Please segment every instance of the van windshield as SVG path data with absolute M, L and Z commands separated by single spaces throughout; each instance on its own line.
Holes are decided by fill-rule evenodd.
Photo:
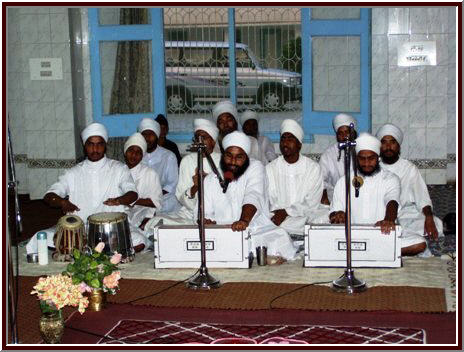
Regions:
M 255 66 L 260 68 L 264 69 L 268 68 L 262 63 L 260 63 L 260 62 L 255 55 L 249 48 L 248 50 L 246 50 L 252 62 Z

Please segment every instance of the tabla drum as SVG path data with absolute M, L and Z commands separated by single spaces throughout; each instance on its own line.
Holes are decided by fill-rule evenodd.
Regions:
M 123 262 L 129 262 L 133 260 L 135 256 L 135 252 L 132 243 L 127 214 L 120 212 L 102 212 L 88 216 L 88 245 L 93 249 L 100 242 L 106 243 L 103 252 L 110 256 L 117 252 L 121 254 Z
M 81 218 L 75 215 L 65 215 L 59 219 L 54 237 L 54 242 L 56 250 L 52 255 L 52 258 L 56 261 L 72 261 L 72 253 L 74 249 L 82 250 L 85 244 L 85 234 L 84 223 Z

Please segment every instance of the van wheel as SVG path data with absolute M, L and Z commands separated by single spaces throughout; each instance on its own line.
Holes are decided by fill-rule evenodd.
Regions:
M 186 89 L 182 87 L 171 87 L 167 89 L 167 110 L 172 113 L 177 112 L 181 112 L 186 111 L 192 107 L 192 100 L 190 92 Z
M 264 87 L 261 91 L 259 98 L 260 105 L 266 110 L 277 110 L 281 109 L 284 104 L 283 95 L 281 91 L 278 87 Z

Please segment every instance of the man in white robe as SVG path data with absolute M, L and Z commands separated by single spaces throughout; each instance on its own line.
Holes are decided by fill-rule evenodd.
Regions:
M 380 154 L 381 158 L 381 167 L 395 174 L 400 178 L 401 184 L 401 193 L 400 200 L 401 208 L 398 215 L 399 222 L 402 227 L 402 251 L 403 255 L 415 255 L 423 252 L 426 248 L 426 241 L 424 235 L 435 241 L 439 235 L 443 235 L 443 225 L 441 220 L 433 215 L 432 204 L 428 191 L 427 186 L 416 166 L 409 161 L 400 157 L 403 134 L 400 128 L 393 124 L 384 124 L 378 131 L 376 135 L 381 142 Z
M 50 206 L 56 208 L 61 208 L 63 214 L 73 214 L 79 216 L 86 224 L 88 216 L 101 212 L 125 212 L 127 206 L 133 203 L 138 197 L 135 184 L 127 166 L 120 162 L 106 157 L 106 143 L 108 139 L 107 129 L 101 124 L 93 122 L 82 131 L 81 136 L 87 158 L 68 170 L 49 188 L 44 197 L 44 201 Z M 37 238 L 35 234 L 26 247 L 27 253 L 37 253 Z M 47 243 L 49 247 L 55 248 L 53 239 L 56 227 L 47 229 Z M 133 241 L 134 246 L 138 245 L 137 241 Z
M 358 175 L 363 178 L 363 184 L 359 190 L 359 197 L 355 197 L 355 189 L 352 182 L 350 182 L 351 191 L 351 224 L 373 224 L 381 227 L 382 233 L 388 234 L 395 229 L 395 223 L 400 202 L 400 180 L 396 175 L 380 167 L 379 163 L 380 141 L 375 137 L 367 133 L 362 133 L 356 140 L 356 149 L 358 169 Z M 341 178 L 337 183 L 334 189 L 333 200 L 331 204 L 331 208 L 330 219 L 331 223 L 345 223 L 345 209 L 346 205 L 345 200 L 345 179 Z
M 344 165 L 344 152 L 339 150 L 338 143 L 344 141 L 349 138 L 349 126 L 353 122 L 355 131 L 357 122 L 355 118 L 346 114 L 342 113 L 335 116 L 332 123 L 336 136 L 337 142 L 329 147 L 321 156 L 319 163 L 322 172 L 324 185 L 324 189 L 321 202 L 323 204 L 329 205 L 332 200 L 334 187 L 338 180 L 345 174 Z
M 175 154 L 163 147 L 157 144 L 158 138 L 160 134 L 160 124 L 151 118 L 143 118 L 139 124 L 138 130 L 144 137 L 147 143 L 147 152 L 142 160 L 143 163 L 155 170 L 160 178 L 163 194 L 163 201 L 161 207 L 160 212 L 167 213 L 176 211 L 180 209 L 180 205 L 175 196 L 175 191 L 178 180 L 178 166 Z
M 282 155 L 267 165 L 266 170 L 269 185 L 268 192 L 269 190 L 270 209 L 273 215 L 271 220 L 278 226 L 282 227 L 291 234 L 303 235 L 306 222 L 313 219 L 318 211 L 323 189 L 323 183 L 320 167 L 317 163 L 300 153 L 304 134 L 303 129 L 295 120 L 287 119 L 282 122 L 280 132 L 280 148 Z
M 138 198 L 136 202 L 131 205 L 127 212 L 132 237 L 137 236 L 141 236 L 143 247 L 139 250 L 149 247 L 148 237 L 143 230 L 146 223 L 149 219 L 153 217 L 157 209 L 161 208 L 162 196 L 162 189 L 158 174 L 151 168 L 141 162 L 143 157 L 146 152 L 147 146 L 145 139 L 140 133 L 135 133 L 129 137 L 124 146 L 124 153 L 126 164 L 129 167 L 131 175 L 134 180 L 138 194 Z
M 247 135 L 255 138 L 258 140 L 259 152 L 259 160 L 266 166 L 270 162 L 277 158 L 277 154 L 275 152 L 274 145 L 268 137 L 263 135 L 259 135 L 259 128 L 258 124 L 259 120 L 258 114 L 254 111 L 250 110 L 246 110 L 241 116 L 240 119 L 243 131 Z
M 220 101 L 213 107 L 212 112 L 213 119 L 216 123 L 219 133 L 218 142 L 221 152 L 223 152 L 222 139 L 228 134 L 235 131 L 240 131 L 241 127 L 239 123 L 239 115 L 237 110 L 235 106 L 230 100 L 224 100 Z M 259 160 L 260 156 L 260 150 L 258 142 L 255 137 L 249 136 L 251 146 L 249 156 L 254 159 Z
M 206 223 L 231 224 L 232 231 L 244 231 L 248 229 L 251 234 L 252 247 L 267 246 L 268 262 L 279 264 L 285 261 L 294 259 L 297 249 L 293 244 L 287 232 L 283 229 L 273 224 L 269 217 L 268 200 L 266 194 L 266 179 L 265 170 L 261 162 L 247 157 L 250 150 L 250 140 L 244 133 L 236 131 L 227 135 L 223 140 L 223 146 L 225 150 L 220 163 L 225 179 L 228 184 L 225 194 L 216 175 L 211 173 L 204 180 L 204 207 Z

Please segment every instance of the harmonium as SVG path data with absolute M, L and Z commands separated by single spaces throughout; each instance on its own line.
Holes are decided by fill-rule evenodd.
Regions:
M 351 267 L 377 267 L 394 268 L 401 267 L 401 227 L 397 224 L 395 230 L 387 234 L 382 234 L 379 226 L 367 225 L 357 225 L 355 224 L 351 226 Z M 305 249 L 304 264 L 305 267 L 345 267 L 347 263 L 347 244 L 344 225 L 324 224 L 305 224 L 304 249 Z
M 154 242 L 155 268 L 196 268 L 200 267 L 201 261 L 201 245 L 198 225 L 162 225 L 154 228 Z M 205 242 L 206 264 L 208 268 L 249 268 L 251 265 L 251 238 L 248 231 L 234 232 L 229 225 L 205 225 Z

